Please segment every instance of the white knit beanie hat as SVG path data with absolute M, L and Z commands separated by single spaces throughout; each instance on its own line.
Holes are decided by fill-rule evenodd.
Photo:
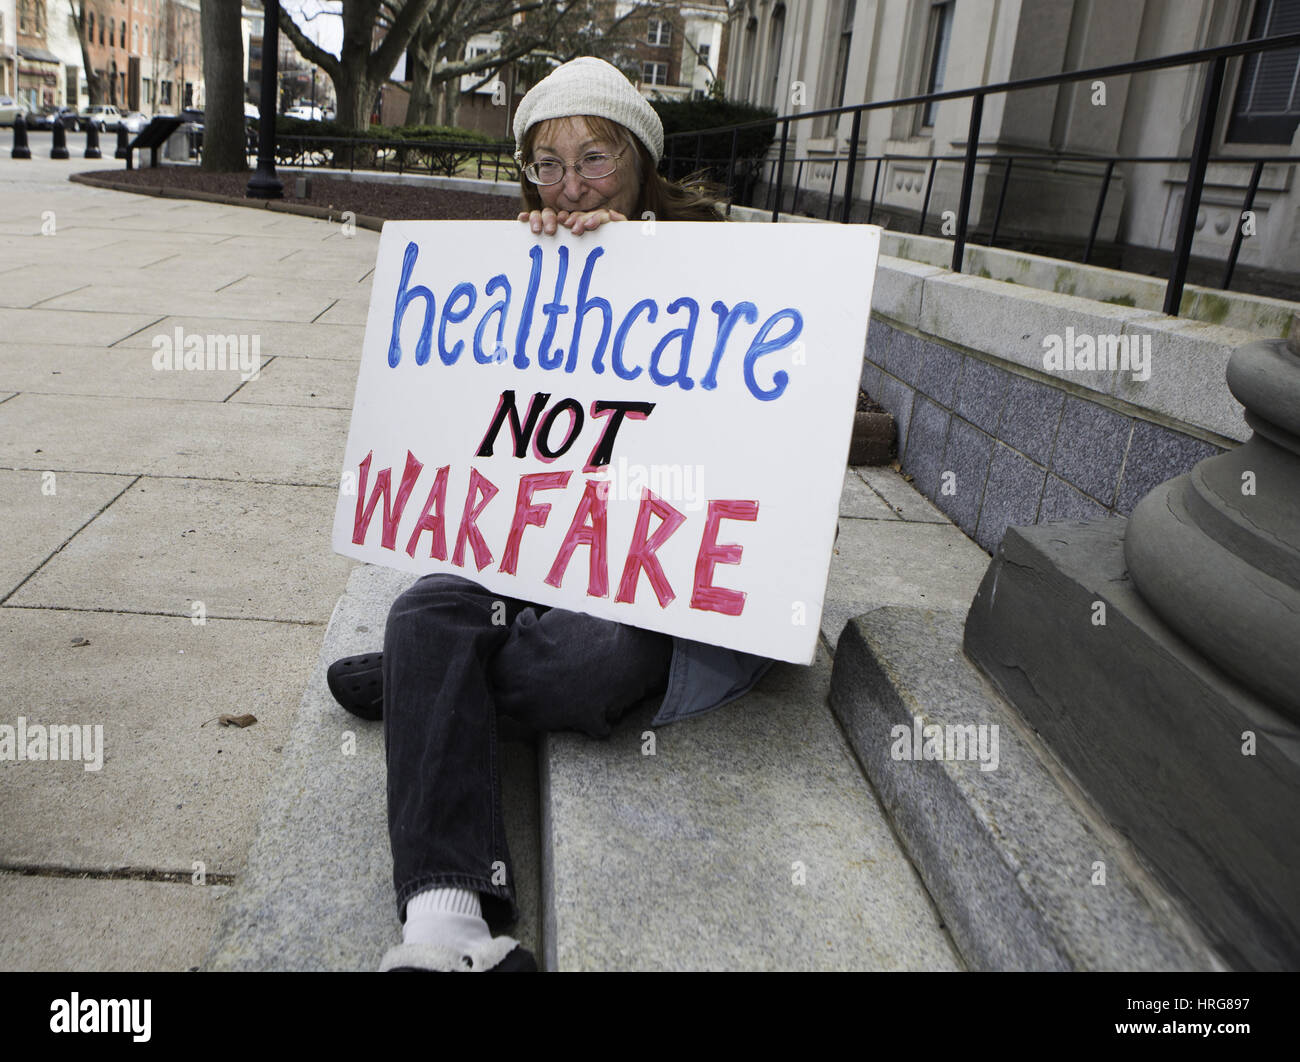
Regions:
M 522 99 L 515 114 L 513 127 L 516 143 L 516 163 L 523 164 L 522 149 L 525 135 L 530 127 L 547 119 L 585 115 L 604 117 L 625 127 L 645 145 L 656 165 L 662 155 L 664 134 L 661 121 L 646 99 L 616 67 L 597 57 L 579 57 L 559 66 L 534 86 Z

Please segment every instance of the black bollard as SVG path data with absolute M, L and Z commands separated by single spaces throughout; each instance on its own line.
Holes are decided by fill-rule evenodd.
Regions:
M 66 142 L 66 133 L 61 121 L 54 121 L 53 126 L 53 143 L 50 154 L 50 159 L 66 159 L 70 157 Z
M 98 129 L 93 122 L 87 126 L 86 139 L 86 143 L 84 155 L 85 159 L 102 159 L 102 154 L 99 141 Z
M 125 159 L 130 160 L 129 139 L 128 133 L 125 127 L 119 124 L 117 132 L 117 143 L 115 155 L 115 159 Z M 127 169 L 131 169 L 130 164 Z
M 28 141 L 25 117 L 22 113 L 17 113 L 13 121 L 14 139 L 11 157 L 15 159 L 31 159 L 31 153 Z

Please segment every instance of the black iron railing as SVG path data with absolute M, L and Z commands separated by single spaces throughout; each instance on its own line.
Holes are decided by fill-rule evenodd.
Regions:
M 489 177 L 494 180 L 518 180 L 519 170 L 513 159 L 514 143 L 486 144 L 482 142 L 423 141 L 388 138 L 361 138 L 278 134 L 276 140 L 276 164 L 301 168 L 361 169 L 402 174 Z
M 965 152 L 961 155 L 919 157 L 931 164 L 921 222 L 928 212 L 935 169 L 940 161 L 960 161 L 963 165 L 953 244 L 951 270 L 961 272 L 969 230 L 969 214 L 976 164 L 1002 161 L 1006 168 L 993 227 L 996 236 L 1011 167 L 1019 155 L 978 153 L 984 101 L 987 96 L 1179 67 L 1209 64 L 1202 89 L 1193 149 L 1189 158 L 1165 158 L 1041 153 L 1031 157 L 1043 161 L 1067 160 L 1094 162 L 1105 168 L 1084 260 L 1090 259 L 1115 164 L 1121 162 L 1187 163 L 1189 168 L 1164 302 L 1164 313 L 1175 316 L 1180 306 L 1220 102 L 1227 61 L 1248 54 L 1300 46 L 1300 32 L 1135 61 L 987 85 L 779 116 L 721 127 L 673 134 L 666 137 L 665 167 L 673 175 L 679 161 L 694 157 L 695 167 L 700 168 L 703 137 L 732 133 L 732 148 L 726 171 L 728 194 L 736 187 L 736 142 L 740 129 L 780 126 L 779 144 L 769 187 L 773 222 L 778 220 L 782 205 L 792 122 L 852 115 L 848 149 L 842 156 L 789 161 L 832 163 L 831 197 L 841 161 L 845 171 L 840 221 L 848 223 L 860 198 L 855 191 L 858 163 L 876 161 L 868 218 L 874 214 L 882 163 L 898 157 L 917 162 L 918 156 L 860 155 L 861 119 L 864 112 L 969 98 L 971 106 Z M 1265 163 L 1300 161 L 1293 156 L 1216 156 L 1213 161 L 1253 166 L 1252 174 L 1242 210 L 1251 210 Z M 1224 277 L 1224 288 L 1230 283 L 1242 242 L 1242 226 L 1238 224 Z

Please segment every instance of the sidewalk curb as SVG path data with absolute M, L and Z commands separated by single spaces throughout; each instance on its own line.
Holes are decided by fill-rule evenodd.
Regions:
M 158 197 L 194 200 L 255 209 L 264 209 L 335 222 L 342 222 L 345 211 L 280 200 L 260 200 L 159 186 L 138 185 L 125 182 L 99 178 L 95 173 L 83 174 L 71 174 L 68 179 L 73 182 L 117 191 Z M 353 221 L 359 227 L 375 231 L 381 231 L 386 219 L 370 215 L 354 214 Z

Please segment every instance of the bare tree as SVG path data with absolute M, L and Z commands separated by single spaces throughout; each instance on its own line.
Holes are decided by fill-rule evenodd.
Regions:
M 156 113 L 163 104 L 171 104 L 170 98 L 164 102 L 162 95 L 162 85 L 172 79 L 161 77 L 165 66 L 171 74 L 176 65 L 172 52 L 174 37 L 175 20 L 170 0 L 164 0 L 155 11 L 147 4 L 145 24 L 151 75 L 149 109 Z
M 614 15 L 607 0 L 572 0 L 560 3 L 525 0 L 488 0 L 476 3 L 449 3 L 433 8 L 422 24 L 411 48 L 412 68 L 407 71 L 412 93 L 407 122 L 424 125 L 434 116 L 439 123 L 454 124 L 462 76 L 481 75 L 474 89 L 496 78 L 504 65 L 528 57 L 532 71 L 543 75 L 552 64 L 580 55 L 596 55 L 618 61 L 631 41 L 626 31 L 632 21 L 657 5 L 649 2 L 631 4 L 622 15 Z M 464 53 L 470 40 L 485 33 L 497 37 L 493 51 L 467 58 Z M 443 89 L 435 103 L 434 94 L 438 88 Z
M 98 72 L 94 70 L 89 50 L 90 44 L 90 34 L 93 29 L 92 23 L 102 24 L 103 16 L 103 0 L 69 0 L 70 13 L 77 31 L 86 79 L 90 106 L 102 103 L 104 88 L 103 80 Z M 77 101 L 72 100 L 71 104 L 76 107 Z
M 204 138 L 201 166 L 203 170 L 217 172 L 242 172 L 247 168 L 244 118 L 243 47 L 240 5 L 226 0 L 202 0 L 200 9 L 203 77 L 205 85 Z
M 353 130 L 366 130 L 380 89 L 388 80 L 426 15 L 433 6 L 458 5 L 464 0 L 341 0 L 343 37 L 340 56 L 335 57 L 308 38 L 282 6 L 280 14 L 280 27 L 304 58 L 317 65 L 329 75 L 335 86 L 337 120 L 343 128 Z

